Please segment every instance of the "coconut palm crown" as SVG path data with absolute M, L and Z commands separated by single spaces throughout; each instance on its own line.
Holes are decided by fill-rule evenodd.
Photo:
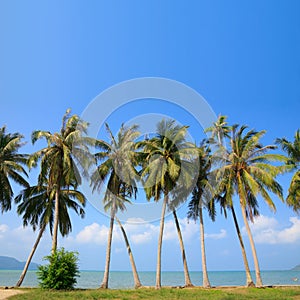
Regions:
M 210 148 L 204 143 L 196 149 L 198 150 L 199 170 L 197 180 L 192 192 L 192 196 L 189 202 L 188 206 L 188 210 L 187 217 L 196 221 L 199 219 L 200 227 L 201 253 L 202 262 L 203 282 L 203 287 L 208 288 L 211 286 L 209 280 L 207 270 L 206 258 L 205 249 L 204 232 L 203 209 L 207 208 L 209 215 L 213 221 L 215 218 L 215 209 L 213 195 L 211 186 L 210 182 L 211 162 Z
M 32 154 L 29 159 L 29 167 L 35 167 L 40 160 L 40 172 L 38 180 L 38 185 L 46 185 L 51 192 L 55 191 L 55 209 L 53 229 L 52 248 L 52 253 L 56 252 L 57 244 L 57 237 L 60 213 L 59 211 L 61 204 L 59 203 L 61 198 L 60 195 L 62 189 L 71 186 L 76 189 L 81 182 L 81 174 L 85 174 L 88 165 L 91 161 L 88 146 L 90 144 L 90 140 L 82 135 L 87 133 L 88 124 L 75 115 L 70 114 L 70 109 L 68 109 L 62 120 L 62 124 L 60 132 L 50 133 L 52 132 L 39 130 L 32 132 L 32 141 L 33 145 L 38 139 L 45 139 L 47 143 L 47 146 Z
M 170 194 L 172 191 L 176 194 L 175 188 L 186 188 L 180 178 L 184 178 L 189 172 L 183 172 L 183 162 L 184 158 L 191 158 L 191 153 L 195 153 L 194 147 L 191 147 L 186 141 L 186 135 L 188 126 L 181 126 L 176 124 L 175 120 L 168 120 L 162 119 L 157 125 L 155 136 L 148 140 L 141 142 L 139 146 L 141 146 L 144 160 L 142 164 L 141 176 L 143 183 L 146 196 L 149 201 L 152 197 L 155 201 L 159 201 L 163 197 L 163 202 L 160 223 L 160 229 L 157 254 L 156 285 L 157 289 L 161 288 L 161 254 L 165 212 L 167 207 L 175 212 L 177 204 L 170 202 Z M 186 182 L 186 185 L 190 186 L 190 182 Z
M 286 201 L 289 206 L 292 207 L 295 212 L 300 213 L 300 130 L 298 129 L 295 134 L 293 142 L 289 141 L 285 138 L 277 139 L 276 143 L 280 145 L 283 150 L 287 153 L 288 157 L 287 166 L 290 171 L 295 171 L 292 177 L 288 191 L 288 195 Z
M 18 153 L 19 148 L 24 144 L 21 141 L 23 137 L 20 133 L 6 133 L 6 128 L 4 125 L 0 130 L 0 207 L 2 213 L 11 209 L 11 202 L 14 195 L 10 180 L 24 187 L 30 186 L 23 176 L 27 177 L 27 173 L 23 167 L 26 163 L 27 155 L 22 154 Z
M 219 148 L 219 156 L 222 157 L 222 165 L 215 170 L 218 183 L 216 194 L 222 194 L 225 190 L 226 202 L 229 206 L 233 206 L 233 197 L 235 193 L 238 195 L 242 214 L 250 242 L 253 255 L 256 272 L 256 286 L 262 286 L 262 282 L 254 242 L 248 222 L 248 217 L 252 222 L 255 216 L 259 214 L 257 196 L 261 195 L 271 209 L 275 211 L 276 209 L 275 205 L 269 194 L 271 192 L 279 197 L 283 201 L 283 197 L 282 188 L 275 178 L 282 171 L 281 167 L 274 165 L 273 162 L 282 162 L 286 161 L 284 156 L 277 154 L 268 154 L 267 151 L 277 148 L 273 145 L 262 146 L 260 140 L 266 131 L 261 131 L 247 130 L 247 126 L 243 126 L 233 125 L 230 140 L 230 146 L 228 150 L 220 144 Z
M 108 288 L 110 263 L 112 238 L 114 222 L 116 215 L 118 211 L 124 211 L 132 196 L 136 197 L 137 187 L 136 188 L 137 172 L 135 168 L 137 161 L 137 154 L 135 151 L 135 142 L 140 134 L 137 130 L 139 126 L 133 125 L 129 127 L 122 125 L 118 133 L 115 138 L 107 123 L 105 125 L 111 142 L 107 142 L 103 140 L 97 140 L 95 144 L 96 148 L 100 150 L 95 155 L 97 166 L 91 177 L 91 185 L 94 191 L 101 192 L 101 188 L 106 188 L 103 200 L 104 210 L 110 212 L 110 224 L 108 236 L 108 241 L 107 245 L 105 269 L 102 282 L 100 288 Z M 141 285 L 135 267 L 134 261 L 131 255 L 133 268 L 135 285 L 137 287 Z M 127 237 L 124 234 L 125 242 Z

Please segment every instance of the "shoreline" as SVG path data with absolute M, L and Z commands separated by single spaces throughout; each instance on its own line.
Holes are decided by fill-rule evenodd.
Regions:
M 211 286 L 215 288 L 222 287 L 245 287 L 246 280 L 244 271 L 209 271 L 209 277 Z M 300 286 L 300 272 L 290 271 L 262 271 L 263 284 L 265 287 L 274 286 Z M 132 272 L 128 271 L 111 271 L 110 276 L 109 289 L 132 289 L 134 286 Z M 103 273 L 98 271 L 83 271 L 80 275 L 75 286 L 76 289 L 96 289 L 100 286 Z M 163 287 L 175 287 L 180 288 L 184 287 L 184 277 L 182 271 L 162 271 L 162 281 L 161 283 Z M 22 271 L 0 271 L 0 287 L 13 287 L 19 279 L 20 273 Z M 147 271 L 140 271 L 139 274 L 140 280 L 143 286 L 155 286 L 155 272 Z M 38 279 L 36 275 L 36 271 L 28 271 L 23 283 L 22 287 L 31 288 L 38 288 Z M 190 274 L 192 282 L 195 287 L 202 287 L 202 272 L 196 271 L 191 271 Z M 255 274 L 252 273 L 253 279 L 255 283 Z

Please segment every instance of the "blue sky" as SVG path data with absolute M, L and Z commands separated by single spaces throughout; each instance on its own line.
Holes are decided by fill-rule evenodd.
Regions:
M 60 129 L 61 119 L 66 109 L 71 107 L 73 112 L 81 115 L 93 100 L 106 89 L 123 81 L 143 77 L 160 77 L 175 80 L 189 86 L 204 97 L 216 115 L 221 113 L 228 116 L 229 123 L 246 124 L 258 130 L 268 130 L 263 142 L 272 144 L 277 137 L 292 138 L 299 125 L 300 91 L 300 1 L 256 1 L 163 1 L 91 1 L 88 5 L 82 1 L 28 1 L 24 2 L 0 1 L 0 96 L 1 102 L 0 119 L 10 132 L 20 131 L 28 142 L 22 151 L 31 152 L 44 144 L 38 143 L 35 149 L 30 143 L 30 135 L 33 130 L 40 129 L 54 131 Z M 288 269 L 300 263 L 300 219 L 295 213 L 274 197 L 278 212 L 274 215 L 263 203 L 259 204 L 262 217 L 252 226 L 260 263 L 262 269 Z M 81 268 L 102 270 L 104 265 L 107 227 L 110 221 L 89 202 L 86 209 L 86 218 L 81 220 L 72 215 L 73 231 L 67 239 L 60 240 L 60 246 L 79 251 Z M 243 270 L 242 258 L 231 219 L 226 220 L 220 214 L 214 224 L 206 218 L 208 270 Z M 154 99 L 149 99 L 118 108 L 108 119 L 113 129 L 117 130 L 121 123 L 144 114 L 163 114 L 191 126 L 190 133 L 195 139 L 202 139 L 203 133 L 194 121 L 176 107 Z M 35 238 L 30 228 L 23 229 L 14 209 L 0 217 L 0 255 L 13 256 L 21 260 L 26 259 Z M 156 261 L 157 221 L 142 225 L 126 224 L 139 270 L 155 270 Z M 184 208 L 179 210 L 190 270 L 201 270 L 200 247 L 198 225 L 191 222 L 186 225 Z M 179 248 L 171 218 L 166 218 L 166 237 L 163 249 L 163 270 L 182 270 Z M 112 270 L 130 270 L 130 265 L 120 233 L 116 230 L 111 265 Z M 41 242 L 34 261 L 41 262 L 43 256 L 49 253 L 51 245 L 48 232 Z M 286 195 L 290 175 L 279 177 Z M 36 181 L 36 172 L 32 171 L 30 177 L 31 184 Z M 250 248 L 246 241 L 250 264 L 253 269 Z M 113 104 L 103 100 L 103 109 Z

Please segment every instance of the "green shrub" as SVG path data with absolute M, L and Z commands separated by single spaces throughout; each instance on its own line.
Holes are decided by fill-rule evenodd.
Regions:
M 48 260 L 50 264 L 39 266 L 37 274 L 40 281 L 39 283 L 42 288 L 47 289 L 64 290 L 68 290 L 73 289 L 77 281 L 76 277 L 79 277 L 78 262 L 78 253 L 65 251 L 66 249 L 62 248 L 58 250 L 52 255 L 44 257 L 44 260 Z

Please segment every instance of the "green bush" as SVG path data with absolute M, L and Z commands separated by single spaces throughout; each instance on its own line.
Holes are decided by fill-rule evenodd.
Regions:
M 47 289 L 64 290 L 68 290 L 73 289 L 77 281 L 76 277 L 79 277 L 78 262 L 78 253 L 65 251 L 66 249 L 62 248 L 58 250 L 52 255 L 44 257 L 44 260 L 48 260 L 50 264 L 39 266 L 37 274 L 40 281 L 39 283 L 42 288 Z

